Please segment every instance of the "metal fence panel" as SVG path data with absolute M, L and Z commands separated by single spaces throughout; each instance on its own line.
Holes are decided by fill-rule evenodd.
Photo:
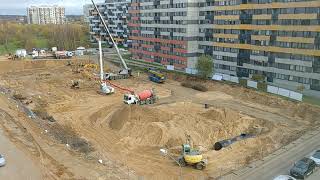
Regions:
M 239 78 L 237 77 L 231 76 L 230 79 L 231 82 L 238 83 L 239 85 Z
M 173 65 L 167 65 L 167 70 L 174 70 L 175 69 Z
M 248 80 L 247 82 L 247 86 L 252 88 L 256 88 L 257 89 L 258 82 L 257 84 L 257 82 Z
M 290 98 L 298 101 L 302 101 L 303 97 L 303 94 L 292 91 L 290 91 L 290 95 L 289 96 Z
M 290 95 L 290 91 L 286 89 L 280 88 L 279 87 L 278 94 L 282 96 L 289 97 Z
M 267 88 L 267 92 L 275 94 L 279 94 L 278 93 L 279 88 L 277 87 L 268 85 Z
M 230 81 L 231 77 L 230 75 L 224 74 L 223 75 L 223 80 L 228 81 Z
M 212 80 L 214 80 L 221 81 L 223 77 L 222 75 L 218 74 L 214 74 L 212 78 Z

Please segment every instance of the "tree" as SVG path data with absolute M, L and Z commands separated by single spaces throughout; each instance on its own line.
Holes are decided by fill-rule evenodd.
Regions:
M 202 55 L 198 60 L 196 64 L 196 68 L 198 72 L 198 75 L 203 78 L 207 78 L 211 76 L 213 72 L 213 61 L 211 56 L 206 55 Z

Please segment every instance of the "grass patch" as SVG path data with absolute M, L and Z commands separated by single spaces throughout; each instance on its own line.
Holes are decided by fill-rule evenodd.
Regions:
M 309 96 L 305 96 L 304 94 L 303 98 L 303 102 L 315 105 L 320 106 L 320 98 L 313 97 Z

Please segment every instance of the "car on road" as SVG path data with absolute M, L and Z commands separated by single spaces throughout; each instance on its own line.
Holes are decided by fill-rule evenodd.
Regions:
M 272 180 L 297 180 L 293 177 L 288 175 L 280 175 L 276 177 Z
M 5 166 L 6 162 L 6 161 L 3 155 L 0 154 L 0 167 Z
M 304 157 L 300 160 L 294 163 L 294 165 L 291 169 L 290 171 L 290 175 L 298 179 L 304 179 L 313 173 L 314 170 L 316 166 L 315 160 L 314 162 L 312 159 Z
M 313 155 L 311 155 L 310 159 L 311 159 L 318 165 L 316 166 L 320 166 L 320 150 L 316 150 L 318 151 L 315 151 Z

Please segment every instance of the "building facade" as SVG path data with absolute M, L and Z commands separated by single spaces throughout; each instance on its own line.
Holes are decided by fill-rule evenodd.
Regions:
M 28 24 L 64 24 L 65 22 L 65 9 L 66 8 L 55 5 L 53 6 L 32 6 L 28 8 L 27 9 L 27 18 Z
M 320 91 L 320 1 L 318 0 L 220 0 L 216 0 L 214 8 L 213 39 L 213 55 L 215 66 L 215 71 L 240 77 L 250 78 L 256 74 L 263 75 L 267 82 L 294 90 L 302 86 L 308 90 Z
M 129 48 L 133 55 L 133 58 L 142 59 L 146 61 L 161 63 L 167 65 L 172 65 L 177 69 L 194 69 L 197 60 L 200 54 L 204 53 L 212 55 L 212 45 L 213 29 L 212 25 L 214 17 L 209 15 L 213 13 L 213 2 L 204 0 L 182 0 L 178 1 L 168 0 L 132 0 L 129 12 L 130 16 L 129 29 L 130 27 L 130 39 L 132 39 L 132 48 Z
M 128 16 L 128 6 L 131 0 L 107 0 L 103 3 L 97 4 L 99 10 L 109 28 L 111 34 L 118 45 L 122 45 L 126 47 L 131 43 L 128 39 L 128 34 L 129 34 L 127 22 Z M 112 46 L 112 43 L 108 34 L 103 26 L 99 16 L 97 12 L 92 5 L 90 5 L 89 12 L 89 24 L 91 37 L 90 39 L 92 43 L 97 43 L 96 38 L 102 38 L 102 43 L 106 43 Z

